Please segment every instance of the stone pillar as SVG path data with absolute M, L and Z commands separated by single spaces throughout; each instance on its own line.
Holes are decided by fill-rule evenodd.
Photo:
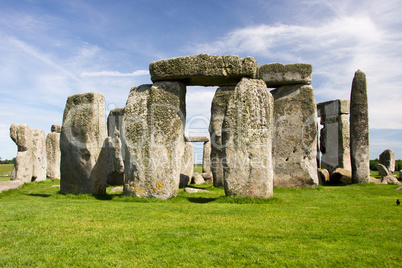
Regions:
M 203 149 L 203 160 L 202 169 L 203 173 L 211 172 L 211 163 L 210 159 L 211 151 L 211 143 L 209 142 L 204 142 Z
M 223 161 L 224 171 L 224 185 L 226 195 L 232 195 L 247 196 L 255 198 L 268 198 L 272 196 L 273 192 L 272 144 L 273 116 L 273 99 L 264 82 L 258 79 L 243 78 L 236 86 L 233 94 L 229 100 L 223 124 L 225 131 L 222 136 L 222 143 L 224 147 L 226 157 Z
M 107 133 L 104 96 L 99 93 L 86 93 L 84 94 L 79 94 L 68 97 L 64 112 L 62 129 L 60 138 L 61 160 L 61 173 L 60 190 L 64 193 L 74 193 L 103 194 L 106 192 L 108 163 L 108 155 L 106 141 Z
M 337 168 L 340 168 L 351 171 L 350 159 L 349 134 L 349 124 L 347 116 L 349 113 L 349 100 L 335 100 L 317 104 L 318 117 L 321 117 L 321 124 L 323 127 L 321 130 L 320 140 L 321 162 L 321 168 L 327 169 L 331 175 Z
M 182 160 L 182 167 L 180 177 L 180 187 L 184 187 L 190 184 L 191 183 L 191 179 L 194 169 L 193 151 L 193 147 L 192 142 L 185 142 L 185 146 L 184 153 Z
M 318 185 L 317 162 L 316 158 L 317 152 L 317 142 L 318 130 L 317 132 L 316 104 L 314 98 L 313 88 L 308 85 L 293 85 L 291 86 L 282 86 L 272 91 L 271 92 L 274 98 L 274 120 L 273 155 L 274 171 L 274 186 L 282 188 L 292 188 L 315 187 Z
M 110 111 L 107 120 L 107 122 L 108 136 L 113 138 L 115 135 L 115 131 L 118 130 L 120 134 L 122 131 L 122 124 L 124 113 L 124 108 L 117 108 Z
M 379 159 L 379 163 L 383 165 L 392 173 L 395 171 L 395 155 L 393 150 L 389 149 L 387 149 L 380 154 Z
M 362 71 L 358 70 L 355 74 L 352 84 L 350 103 L 350 151 L 351 155 L 352 177 L 353 183 L 369 183 L 370 172 L 369 171 L 369 136 L 368 113 L 368 104 L 367 91 L 366 76 Z
M 124 193 L 135 196 L 142 197 L 152 197 L 160 199 L 167 199 L 177 195 L 180 180 L 181 162 L 184 152 L 185 99 L 186 89 L 184 83 L 178 82 L 157 82 L 153 85 L 146 85 L 135 87 L 131 90 L 125 109 L 122 132 L 123 145 L 126 152 L 125 159 L 125 176 Z
M 15 142 L 18 147 L 18 150 L 16 158 L 16 162 L 14 166 L 12 174 L 10 180 L 17 180 L 26 183 L 32 182 L 33 166 L 33 137 L 31 128 L 24 124 L 12 124 L 10 128 L 10 135 L 11 139 Z
M 33 141 L 33 164 L 32 181 L 42 181 L 46 180 L 47 163 L 46 156 L 46 151 L 45 132 L 44 130 L 36 129 L 32 129 Z
M 107 183 L 113 186 L 120 185 L 124 185 L 124 164 L 122 155 L 121 151 L 122 145 L 119 135 L 119 131 L 115 130 L 114 138 L 108 136 L 107 141 L 107 146 L 109 157 L 109 165 L 107 177 Z
M 211 108 L 211 116 L 209 129 L 211 140 L 211 154 L 210 158 L 211 164 L 211 170 L 213 174 L 213 183 L 214 187 L 224 187 L 224 177 L 223 166 L 222 161 L 225 156 L 224 151 L 224 147 L 222 144 L 222 132 L 226 130 L 222 130 L 225 114 L 229 99 L 231 98 L 234 92 L 235 88 L 234 86 L 228 86 L 226 87 L 221 87 L 216 90 L 212 103 Z
M 61 126 L 59 125 L 52 125 L 51 129 L 51 133 L 48 134 L 46 138 L 46 150 L 47 166 L 47 170 L 46 174 L 48 178 L 56 179 L 60 179 L 60 162 L 61 158 L 60 145 L 60 138 Z

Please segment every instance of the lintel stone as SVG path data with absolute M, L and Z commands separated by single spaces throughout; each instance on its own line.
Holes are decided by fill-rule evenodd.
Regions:
M 185 136 L 185 141 L 188 142 L 209 142 L 209 138 L 206 136 Z
M 268 88 L 276 88 L 285 85 L 289 85 L 302 84 L 307 85 L 311 84 L 312 80 L 312 65 L 304 63 L 298 63 L 285 65 L 281 63 L 268 63 L 257 67 L 257 78 L 264 80 Z
M 350 105 L 350 101 L 348 100 L 344 100 L 339 99 L 335 100 L 325 102 L 319 103 L 318 102 L 317 107 L 318 117 L 327 116 L 337 116 L 343 114 L 349 114 Z

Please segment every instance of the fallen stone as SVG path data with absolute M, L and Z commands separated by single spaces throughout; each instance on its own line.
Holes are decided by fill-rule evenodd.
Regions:
M 149 68 L 152 82 L 163 81 L 181 81 L 188 85 L 211 86 L 220 86 L 235 85 L 244 77 L 249 77 L 254 78 L 256 75 L 257 65 L 256 60 L 252 57 L 240 58 L 237 56 L 224 55 L 226 56 L 219 56 L 204 54 L 197 55 L 193 55 L 162 60 L 150 63 Z
M 330 174 L 328 170 L 326 169 L 324 169 L 318 168 L 318 172 L 319 184 L 322 185 L 329 182 L 330 180 Z
M 382 184 L 400 184 L 400 183 L 392 174 L 383 164 L 377 164 L 377 166 L 376 166 L 380 176 L 381 176 L 382 180 L 381 179 Z
M 229 99 L 230 99 L 234 92 L 235 86 L 231 86 L 229 87 L 221 87 L 216 90 L 211 106 L 211 117 L 210 122 L 209 129 L 211 140 L 211 170 L 213 174 L 213 183 L 214 187 L 224 187 L 224 178 L 223 165 L 222 161 L 225 156 L 224 148 L 222 144 L 222 134 L 225 130 L 222 129 L 225 115 Z
M 192 184 L 196 184 L 196 185 L 205 183 L 205 181 L 202 176 L 198 173 L 193 173 L 192 175 L 191 182 Z
M 36 129 L 32 129 L 33 141 L 33 151 L 32 149 L 33 157 L 33 162 L 32 181 L 42 181 L 46 180 L 47 167 L 46 150 L 45 130 Z
M 382 181 L 383 180 L 375 178 L 370 176 L 370 182 L 372 182 L 376 184 L 382 184 L 381 180 Z
M 61 163 L 60 167 L 61 173 L 61 178 L 60 185 L 62 193 L 76 193 L 105 194 L 107 185 L 108 158 L 106 141 L 107 135 L 104 96 L 99 93 L 86 93 L 84 94 L 79 94 L 68 97 L 64 112 L 62 128 L 60 139 L 61 159 Z
M 383 165 L 392 173 L 395 171 L 395 155 L 393 150 L 389 149 L 387 149 L 380 154 L 379 159 L 379 163 Z
M 51 188 L 60 188 L 60 185 L 52 185 Z
M 286 65 L 279 63 L 270 63 L 258 66 L 257 73 L 257 78 L 263 80 L 269 88 L 274 88 L 286 85 L 290 85 L 303 84 L 307 85 L 311 84 L 312 80 L 312 65 L 303 63 L 290 64 Z
M 273 194 L 272 142 L 273 122 L 273 111 L 274 107 L 273 98 L 263 80 L 257 79 L 243 78 L 236 86 L 233 94 L 229 100 L 223 124 L 225 131 L 222 136 L 222 145 L 224 146 L 225 158 L 223 159 L 224 175 L 224 186 L 226 195 L 236 195 L 257 198 L 270 198 Z
M 190 193 L 206 192 L 210 192 L 209 191 L 201 189 L 192 188 L 188 187 L 185 187 L 184 190 L 185 192 Z
M 18 148 L 16 160 L 10 180 L 15 181 L 13 180 L 21 181 L 24 183 L 28 183 L 32 181 L 33 167 L 34 158 L 33 157 L 33 138 L 32 129 L 25 124 L 12 124 L 10 127 L 10 135 L 11 139 L 15 142 Z
M 193 146 L 191 142 L 185 142 L 184 154 L 182 158 L 182 165 L 180 177 L 180 183 L 179 187 L 184 187 L 190 184 L 191 182 L 191 177 L 193 173 L 194 169 L 193 152 Z
M 355 74 L 352 84 L 350 103 L 350 148 L 353 183 L 369 183 L 369 178 L 370 174 L 369 169 L 369 142 L 368 109 L 367 86 L 365 73 L 359 70 Z
M 205 181 L 205 183 L 209 183 L 207 184 L 213 183 L 213 174 L 210 170 L 210 172 L 206 172 L 201 174 L 201 175 Z
M 317 162 L 317 138 L 318 132 L 317 128 L 316 107 L 313 90 L 312 86 L 304 85 L 296 85 L 294 86 L 283 86 L 271 92 L 275 100 L 274 103 L 274 133 L 272 154 L 274 166 L 274 187 L 283 188 L 296 188 L 315 187 L 318 185 Z
M 352 182 L 352 175 L 351 171 L 346 170 L 339 168 L 337 168 L 331 175 L 330 179 L 330 183 L 333 184 L 351 184 Z
M 15 180 L 13 181 L 0 181 L 0 193 L 6 191 L 19 188 L 20 186 L 24 184 L 25 183 L 21 180 Z
M 185 136 L 185 141 L 188 142 L 209 142 L 209 138 L 206 136 Z
M 393 176 L 386 176 L 382 177 L 381 183 L 384 184 L 395 184 L 399 185 L 402 184 L 402 183 L 397 180 L 399 179 L 397 179 Z
M 399 187 L 395 190 L 399 191 L 402 191 L 402 185 L 401 187 Z
M 111 193 L 123 192 L 123 187 L 115 187 L 109 191 L 109 195 Z
M 60 179 L 60 163 L 61 159 L 60 144 L 60 133 L 51 131 L 52 132 L 47 135 L 46 140 L 46 149 L 47 167 L 46 174 L 47 178 Z M 53 129 L 54 124 L 51 128 Z

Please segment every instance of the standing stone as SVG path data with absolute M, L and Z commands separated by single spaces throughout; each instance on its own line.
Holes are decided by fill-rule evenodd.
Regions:
M 52 125 L 51 129 L 51 133 L 48 134 L 46 138 L 46 150 L 47 166 L 47 170 L 46 174 L 48 178 L 56 179 L 60 179 L 60 162 L 61 158 L 60 145 L 60 132 L 57 131 L 61 131 L 61 126 L 56 125 Z
M 222 140 L 226 156 L 223 162 L 224 168 L 224 185 L 226 195 L 233 195 L 246 196 L 256 198 L 268 198 L 272 196 L 273 192 L 272 146 L 273 114 L 273 99 L 264 82 L 258 79 L 243 78 L 235 88 L 234 92 L 229 100 L 223 125 L 223 128 L 227 130 L 223 133 Z
M 32 129 L 33 141 L 33 162 L 32 181 L 42 181 L 46 180 L 47 163 L 46 154 L 45 130 L 36 129 Z
M 316 106 L 312 87 L 307 85 L 294 85 L 292 86 L 283 86 L 272 91 L 271 92 L 275 100 L 274 105 L 274 128 L 273 149 L 274 177 L 274 186 L 280 188 L 293 188 L 316 187 L 318 184 L 317 163 L 316 159 L 317 151 L 317 129 Z
M 24 124 L 12 124 L 10 128 L 10 135 L 11 139 L 15 142 L 18 147 L 18 150 L 16 158 L 16 162 L 14 166 L 12 174 L 10 180 L 17 180 L 26 183 L 32 182 L 33 164 L 33 137 L 31 128 Z
M 379 159 L 379 163 L 385 166 L 391 173 L 395 172 L 395 155 L 393 150 L 389 149 L 387 149 L 380 154 Z
M 68 97 L 63 117 L 63 122 L 60 140 L 61 158 L 61 174 L 60 189 L 62 193 L 73 193 L 104 194 L 106 191 L 107 182 L 108 158 L 106 141 L 107 135 L 104 95 L 97 93 L 86 93 L 84 94 L 79 94 Z
M 113 138 L 115 135 L 115 131 L 118 130 L 120 134 L 122 131 L 122 124 L 124 113 L 124 108 L 117 108 L 112 110 L 111 110 L 108 116 L 107 121 L 108 136 Z
M 202 170 L 204 173 L 209 172 L 211 172 L 211 163 L 210 159 L 211 151 L 211 143 L 209 142 L 205 142 L 203 146 L 203 155 Z
M 349 143 L 350 139 L 349 132 L 349 124 L 347 116 L 349 113 L 349 100 L 335 100 L 317 104 L 318 117 L 321 117 L 321 124 L 323 127 L 321 130 L 320 140 L 321 162 L 321 168 L 327 169 L 330 173 L 334 172 L 337 168 L 340 168 L 351 171 L 350 156 L 350 148 Z
M 123 124 L 123 145 L 126 151 L 125 162 L 125 176 L 124 193 L 135 196 L 142 197 L 154 197 L 160 199 L 167 199 L 177 195 L 180 179 L 181 165 L 181 158 L 183 157 L 185 144 L 184 139 L 185 109 L 185 100 L 186 88 L 184 84 L 179 82 L 158 82 L 153 85 L 145 85 L 133 88 L 130 93 L 125 109 Z
M 222 134 L 226 129 L 222 129 L 226 110 L 227 108 L 229 99 L 231 98 L 234 92 L 235 88 L 234 86 L 229 86 L 227 87 L 221 87 L 216 90 L 212 103 L 211 108 L 211 117 L 210 122 L 209 129 L 211 140 L 211 154 L 210 158 L 211 164 L 211 170 L 213 174 L 213 183 L 214 187 L 224 187 L 224 179 L 223 164 L 222 162 L 225 156 L 224 149 L 222 142 Z
M 180 187 L 184 187 L 190 184 L 191 183 L 191 179 L 193 172 L 194 168 L 193 151 L 193 147 L 192 142 L 185 142 L 185 146 L 184 153 L 182 160 L 182 167 L 180 177 Z
M 115 130 L 114 138 L 108 136 L 107 141 L 107 145 L 109 157 L 109 166 L 107 178 L 107 183 L 112 186 L 123 185 L 124 181 L 124 164 L 121 151 L 122 145 L 120 138 L 119 130 Z
M 353 183 L 369 183 L 370 179 L 369 166 L 369 136 L 368 113 L 368 104 L 367 91 L 366 76 L 362 71 L 358 70 L 355 74 L 352 84 L 350 103 L 350 151 L 351 155 L 352 177 Z

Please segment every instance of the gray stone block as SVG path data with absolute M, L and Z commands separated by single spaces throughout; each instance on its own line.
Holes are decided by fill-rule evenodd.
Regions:
M 280 63 L 269 63 L 262 65 L 258 66 L 257 71 L 257 78 L 264 80 L 268 88 L 274 88 L 286 85 L 304 84 L 307 85 L 311 84 L 312 80 L 312 65 L 304 63 L 298 63 L 285 65 Z

